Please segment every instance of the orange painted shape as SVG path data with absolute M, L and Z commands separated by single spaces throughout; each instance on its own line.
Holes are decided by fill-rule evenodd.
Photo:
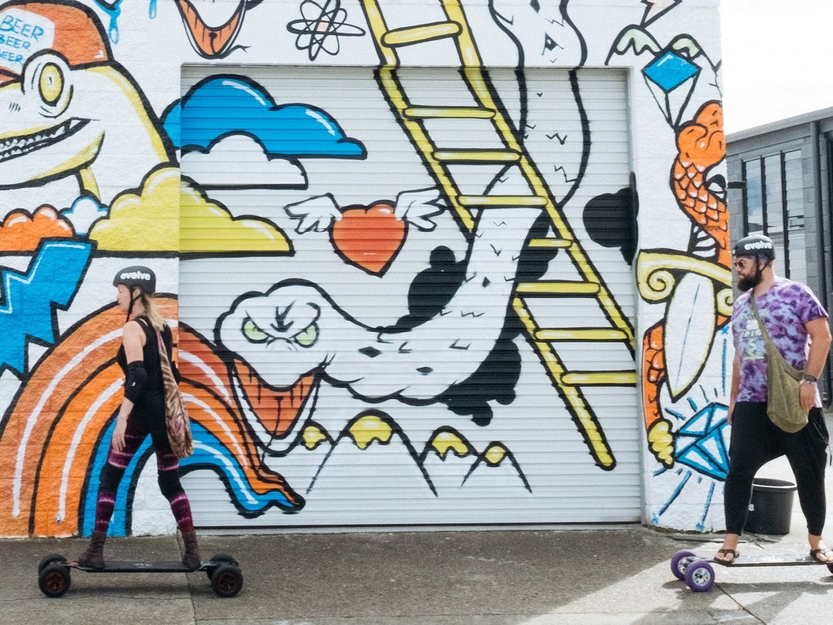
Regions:
M 122 373 L 114 359 L 121 340 L 124 314 L 113 306 L 91 316 L 70 330 L 35 367 L 9 411 L 0 443 L 0 475 L 9 477 L 0 482 L 0 536 L 71 535 L 80 531 L 78 513 L 89 467 L 95 447 L 121 403 L 123 391 L 112 387 L 121 383 Z M 302 505 L 303 499 L 292 490 L 283 477 L 260 462 L 258 446 L 234 402 L 231 380 L 226 365 L 200 337 L 186 327 L 180 331 L 180 348 L 189 354 L 180 366 L 184 378 L 181 386 L 192 420 L 201 424 L 237 456 L 253 489 L 260 494 L 278 490 L 294 505 Z M 310 380 L 287 392 L 287 403 L 299 409 L 309 392 Z M 157 298 L 164 318 L 177 318 L 177 303 L 175 299 Z M 13 511 L 14 475 L 19 468 L 18 512 Z
M 292 388 L 286 391 L 279 391 L 273 390 L 264 385 L 257 374 L 247 364 L 240 360 L 235 360 L 234 365 L 244 393 L 244 397 L 264 428 L 278 438 L 283 437 L 294 425 L 311 391 L 315 378 L 314 374 L 302 377 Z
M 65 238 L 74 236 L 74 231 L 70 223 L 65 219 L 51 206 L 45 205 L 35 211 L 34 215 L 30 215 L 27 211 L 20 209 L 10 212 L 0 223 L 0 252 L 35 252 L 42 238 Z
M 342 219 L 334 224 L 332 230 L 333 243 L 339 252 L 350 262 L 374 274 L 381 274 L 392 261 L 404 243 L 406 231 L 406 224 L 394 216 L 394 207 L 386 203 L 377 203 L 368 208 L 350 207 L 343 212 Z
M 729 217 L 725 201 L 708 191 L 705 184 L 708 171 L 725 158 L 726 144 L 723 128 L 723 116 L 722 105 L 718 102 L 708 102 L 699 109 L 693 120 L 683 125 L 678 132 L 676 141 L 679 153 L 673 164 L 671 175 L 671 183 L 680 207 L 693 221 L 701 226 L 716 242 L 718 249 L 717 263 L 725 267 L 730 266 L 728 223 Z
M 665 378 L 664 359 L 663 355 L 664 347 L 664 327 L 661 322 L 648 329 L 643 337 L 642 390 L 646 429 L 662 417 L 659 396 L 659 388 Z
M 92 9 L 78 5 L 63 4 L 57 1 L 49 2 L 19 2 L 7 3 L 0 10 L 0 19 L 5 17 L 4 13 L 10 9 L 36 14 L 50 21 L 53 26 L 47 34 L 52 42 L 48 49 L 60 53 L 71 67 L 75 67 L 90 64 L 102 63 L 112 59 L 107 36 L 99 19 Z M 0 84 L 19 77 L 12 72 L 7 70 L 0 73 Z M 36 47 L 25 56 L 41 48 Z
M 210 27 L 205 23 L 192 3 L 188 0 L 175 0 L 186 28 L 191 35 L 193 43 L 200 53 L 209 59 L 222 53 L 225 47 L 232 42 L 240 26 L 245 13 L 247 0 L 240 0 L 238 7 L 226 23 L 218 27 Z

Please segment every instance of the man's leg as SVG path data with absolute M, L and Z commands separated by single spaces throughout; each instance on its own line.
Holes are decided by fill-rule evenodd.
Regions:
M 724 506 L 726 529 L 723 546 L 714 559 L 724 562 L 732 562 L 737 552 L 738 542 L 747 518 L 754 477 L 761 466 L 784 453 L 779 444 L 777 434 L 771 430 L 775 427 L 769 420 L 766 413 L 766 403 L 758 402 L 738 402 L 734 409 L 731 434 L 729 471 L 724 487 Z
M 822 537 L 826 515 L 825 470 L 827 455 L 828 434 L 821 409 L 813 408 L 810 412 L 808 425 L 797 433 L 789 436 L 787 455 L 797 482 L 799 500 L 802 511 L 807 521 L 808 535 L 811 551 L 820 549 L 823 551 L 817 557 L 825 562 L 833 562 L 833 552 L 824 553 L 825 547 Z

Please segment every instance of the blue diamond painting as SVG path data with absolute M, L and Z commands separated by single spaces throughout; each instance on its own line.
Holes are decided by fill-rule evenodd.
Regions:
M 691 62 L 669 50 L 657 57 L 643 69 L 643 74 L 667 93 L 674 90 L 686 81 L 700 72 L 700 68 Z

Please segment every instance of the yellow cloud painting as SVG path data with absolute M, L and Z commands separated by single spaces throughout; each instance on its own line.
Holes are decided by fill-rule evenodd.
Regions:
M 286 254 L 292 249 L 284 233 L 269 221 L 251 217 L 234 218 L 224 206 L 212 200 L 181 177 L 178 168 L 164 167 L 149 173 L 139 192 L 124 192 L 114 199 L 107 219 L 96 222 L 88 236 L 97 242 L 99 250 L 129 252 L 178 252 L 182 255 L 218 256 L 235 255 Z

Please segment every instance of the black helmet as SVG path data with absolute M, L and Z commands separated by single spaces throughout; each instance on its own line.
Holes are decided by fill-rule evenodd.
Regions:
M 763 256 L 767 258 L 771 261 L 775 260 L 775 249 L 772 240 L 767 236 L 760 234 L 753 234 L 740 239 L 735 245 L 733 249 L 733 256 Z
M 132 290 L 133 287 L 138 287 L 142 289 L 146 295 L 151 296 L 155 293 L 156 285 L 156 277 L 154 273 L 150 268 L 143 266 L 131 266 L 121 269 L 115 276 L 113 283 L 114 286 L 123 285 Z

